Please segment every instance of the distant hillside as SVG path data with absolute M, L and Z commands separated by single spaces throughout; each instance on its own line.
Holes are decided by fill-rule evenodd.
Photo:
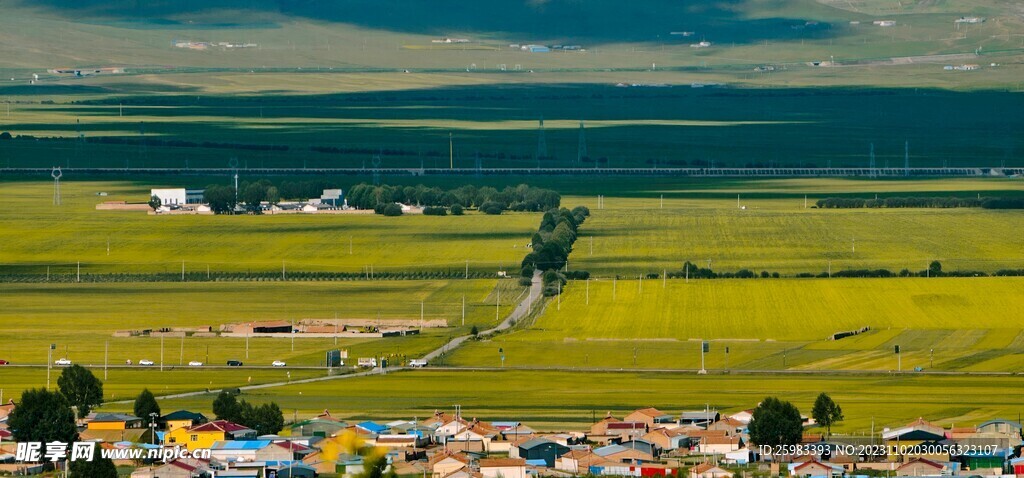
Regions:
M 789 2 L 753 2 L 746 0 L 646 0 L 642 2 L 625 2 L 618 0 L 494 0 L 471 2 L 460 0 L 343 0 L 327 2 L 320 0 L 208 0 L 153 1 L 129 0 L 20 0 L 26 5 L 42 5 L 59 12 L 115 20 L 136 21 L 149 27 L 162 25 L 173 28 L 185 25 L 224 24 L 224 19 L 216 15 L 211 18 L 203 17 L 219 10 L 240 10 L 350 24 L 372 29 L 418 34 L 441 35 L 457 32 L 522 37 L 526 40 L 551 40 L 585 42 L 634 42 L 653 41 L 668 37 L 672 31 L 691 31 L 702 36 L 724 38 L 736 43 L 754 42 L 763 39 L 780 39 L 825 36 L 829 26 L 820 23 L 828 9 L 807 0 Z M 807 16 L 789 17 L 777 5 L 783 3 L 798 5 L 800 9 L 786 8 L 790 13 L 803 9 Z M 809 20 L 819 22 L 816 29 L 803 28 Z

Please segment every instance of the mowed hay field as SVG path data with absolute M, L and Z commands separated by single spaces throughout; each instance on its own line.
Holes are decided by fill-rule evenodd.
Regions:
M 378 339 L 295 338 L 294 344 L 287 338 L 250 338 L 247 358 L 245 338 L 203 337 L 165 338 L 164 362 L 170 366 L 197 360 L 220 366 L 230 359 L 242 359 L 249 365 L 269 365 L 272 360 L 286 360 L 290 365 L 320 366 L 325 351 L 334 348 L 348 349 L 351 357 L 401 354 L 411 358 L 435 349 L 451 336 L 464 335 L 475 325 L 485 329 L 512 310 L 515 298 L 525 290 L 512 280 L 407 281 L 186 283 L 76 284 L 5 284 L 0 294 L 5 305 L 0 314 L 6 339 L 0 357 L 15 364 L 46 364 L 48 344 L 57 344 L 53 359 L 65 356 L 80 364 L 102 365 L 107 345 L 111 365 L 147 359 L 160 363 L 160 337 L 112 337 L 116 330 L 133 330 L 209 326 L 218 331 L 221 324 L 267 320 L 338 319 L 399 319 L 418 322 L 422 303 L 424 320 L 447 320 L 449 328 L 425 329 L 423 335 Z M 462 323 L 462 298 L 466 304 L 466 321 Z M 0 368 L 0 382 L 8 370 Z
M 271 272 L 336 272 L 361 273 L 373 266 L 374 273 L 419 271 L 436 272 L 462 272 L 468 264 L 470 272 L 494 273 L 518 265 L 527 252 L 525 247 L 540 221 L 540 214 L 512 213 L 495 216 L 476 214 L 443 217 L 414 215 L 391 218 L 375 215 L 151 216 L 139 211 L 95 211 L 96 203 L 120 200 L 142 203 L 148 201 L 150 188 L 163 186 L 158 182 L 63 182 L 61 207 L 52 206 L 53 186 L 49 181 L 0 182 L 0 193 L 10 198 L 0 212 L 0 271 L 45 274 L 48 265 L 52 274 L 75 274 L 80 260 L 83 273 L 180 273 L 184 260 L 186 272 Z M 208 179 L 194 186 L 206 187 Z M 229 184 L 226 176 L 219 182 Z
M 784 279 L 706 280 L 643 280 L 590 280 L 589 288 L 584 281 L 572 281 L 559 301 L 550 302 L 544 314 L 528 329 L 467 346 L 449 359 L 450 364 L 500 366 L 498 348 L 504 349 L 505 365 L 593 369 L 645 368 L 650 369 L 699 369 L 701 340 L 711 340 L 711 351 L 705 357 L 705 367 L 718 370 L 895 370 L 898 364 L 892 347 L 901 345 L 903 369 L 986 371 L 1020 371 L 1024 365 L 1024 294 L 1019 293 L 1024 282 L 1021 278 L 916 278 L 908 279 Z M 833 333 L 871 327 L 868 333 L 835 341 L 828 339 Z
M 906 268 L 914 272 L 926 269 L 931 260 L 939 260 L 947 271 L 968 270 L 990 273 L 1000 269 L 1024 269 L 1024 211 L 960 208 L 960 209 L 805 209 L 802 194 L 783 199 L 762 197 L 766 193 L 751 193 L 758 196 L 744 198 L 741 192 L 735 192 L 731 199 L 720 199 L 724 192 L 704 192 L 719 199 L 676 199 L 670 190 L 663 205 L 659 193 L 649 194 L 650 198 L 606 198 L 604 209 L 599 209 L 595 198 L 570 198 L 565 202 L 587 204 L 594 215 L 580 228 L 580 236 L 570 257 L 570 269 L 587 270 L 596 276 L 608 277 L 616 274 L 635 278 L 641 274 L 682 271 L 682 264 L 688 260 L 718 272 L 744 270 L 778 272 L 789 277 L 801 273 L 827 273 L 830 264 L 834 273 L 845 269 L 888 269 L 894 272 Z M 809 194 L 808 206 L 831 194 L 819 192 Z M 1024 183 L 1002 183 L 1016 191 L 1024 189 Z M 974 196 L 963 192 L 940 192 L 939 195 Z M 852 196 L 873 197 L 871 193 L 845 193 Z M 900 192 L 889 192 L 886 196 L 898 196 Z M 740 194 L 739 208 L 734 194 Z M 928 192 L 914 192 L 914 195 L 927 195 Z
M 1021 377 L 853 376 L 736 376 L 623 372 L 619 373 L 540 371 L 436 371 L 426 370 L 360 378 L 336 380 L 249 391 L 245 395 L 250 402 L 276 401 L 284 411 L 309 416 L 328 408 L 333 415 L 350 419 L 414 419 L 461 404 L 464 416 L 488 420 L 515 420 L 542 430 L 583 429 L 609 411 L 620 417 L 637 408 L 653 406 L 672 414 L 685 410 L 703 410 L 705 405 L 727 413 L 755 407 L 760 400 L 769 395 L 792 401 L 805 415 L 810 413 L 814 398 L 821 392 L 828 392 L 843 408 L 845 420 L 832 431 L 860 434 L 886 426 L 900 426 L 920 416 L 947 427 L 952 424 L 977 423 L 996 417 L 1015 417 L 1024 387 Z M 209 410 L 213 395 L 161 401 L 162 408 Z

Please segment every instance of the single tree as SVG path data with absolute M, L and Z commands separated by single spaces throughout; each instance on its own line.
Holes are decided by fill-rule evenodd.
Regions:
M 241 407 L 235 395 L 227 391 L 222 391 L 215 399 L 212 405 L 212 409 L 216 418 L 220 420 L 226 420 L 237 423 L 241 420 Z
M 257 435 L 263 435 L 276 434 L 282 430 L 284 425 L 284 420 L 282 411 L 276 403 L 273 402 L 261 405 L 252 409 L 252 416 L 245 425 L 257 431 Z
M 78 436 L 75 419 L 75 415 L 67 399 L 59 393 L 40 389 L 31 389 L 23 392 L 17 406 L 11 413 L 8 420 L 8 424 L 13 434 L 14 442 L 59 442 L 70 443 L 76 440 Z
M 932 277 L 937 277 L 942 275 L 942 266 L 939 261 L 935 260 L 929 264 L 929 275 Z
M 812 415 L 815 421 L 820 425 L 826 427 L 826 436 L 830 435 L 832 425 L 836 424 L 844 419 L 841 407 L 827 394 L 822 391 L 817 398 L 813 406 Z
M 158 209 L 162 204 L 162 200 L 158 196 L 154 195 L 150 197 L 148 204 L 154 211 Z
M 450 211 L 452 215 L 460 216 L 464 214 L 464 208 L 461 204 L 455 203 L 457 204 L 452 204 Z
M 87 369 L 79 365 L 72 365 L 64 370 L 57 380 L 58 389 L 75 408 L 79 418 L 83 418 L 89 414 L 92 408 L 103 404 L 103 383 Z
M 80 460 L 71 461 L 69 468 L 71 478 L 118 478 L 118 472 L 116 467 L 111 459 L 100 456 L 96 456 L 92 461 Z
M 133 409 L 135 416 L 142 418 L 147 426 L 156 421 L 161 413 L 160 407 L 153 393 L 146 388 L 136 398 Z
M 790 403 L 774 397 L 767 397 L 754 410 L 752 419 L 748 426 L 749 430 L 750 440 L 757 445 L 773 446 L 786 445 L 795 445 L 801 441 L 803 430 L 801 415 L 796 407 Z
M 479 332 L 479 330 L 477 326 L 475 325 L 473 325 L 470 332 L 473 337 L 474 337 L 478 336 Z

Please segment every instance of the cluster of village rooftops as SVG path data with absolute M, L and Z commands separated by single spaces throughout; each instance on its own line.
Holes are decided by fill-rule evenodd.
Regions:
M 731 478 L 735 476 L 853 477 L 860 476 L 1024 476 L 1021 423 L 1003 419 L 947 428 L 919 419 L 905 425 L 884 429 L 876 435 L 823 436 L 810 418 L 806 419 L 802 443 L 781 454 L 750 443 L 748 429 L 754 410 L 745 410 L 728 415 L 711 410 L 670 413 L 647 407 L 618 417 L 610 413 L 597 419 L 585 431 L 544 432 L 518 421 L 485 421 L 467 417 L 460 411 L 396 421 L 344 420 L 326 411 L 312 418 L 293 421 L 277 435 L 258 436 L 256 431 L 228 421 L 207 419 L 202 413 L 181 410 L 161 416 L 154 426 L 146 426 L 142 418 L 116 413 L 93 413 L 81 422 L 81 440 L 96 442 L 102 448 L 180 448 L 192 451 L 209 449 L 208 457 L 190 457 L 142 465 L 131 476 L 136 478 L 273 477 L 355 476 L 363 473 L 369 448 L 385 454 L 387 466 L 401 476 L 441 478 L 526 478 L 530 476 L 688 476 L 692 478 Z M 0 471 L 30 471 L 32 464 L 13 462 L 11 435 L 3 423 L 15 404 L 0 406 Z

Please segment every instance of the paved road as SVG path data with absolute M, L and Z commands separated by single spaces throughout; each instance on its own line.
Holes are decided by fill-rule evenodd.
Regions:
M 541 304 L 542 287 L 541 272 L 535 270 L 531 285 L 526 295 L 515 308 L 503 321 L 493 328 L 480 332 L 480 335 L 485 336 L 491 335 L 511 328 L 514 324 L 528 316 L 530 312 L 537 304 Z M 441 347 L 425 355 L 423 359 L 429 363 L 435 360 L 439 357 L 456 349 L 466 341 L 470 339 L 470 334 L 452 339 Z

